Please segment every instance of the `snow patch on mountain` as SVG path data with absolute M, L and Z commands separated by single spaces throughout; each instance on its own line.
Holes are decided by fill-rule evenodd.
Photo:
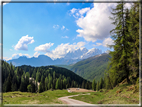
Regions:
M 89 57 L 97 55 L 102 54 L 102 50 L 94 48 L 91 49 L 87 51 L 89 52 L 84 53 L 82 56 L 80 56 L 81 59 L 85 59 Z
M 89 57 L 91 57 L 97 55 L 102 54 L 102 50 L 94 48 L 90 49 L 89 50 L 84 47 L 82 48 L 76 49 L 75 51 L 69 52 L 65 55 L 64 59 L 85 59 Z

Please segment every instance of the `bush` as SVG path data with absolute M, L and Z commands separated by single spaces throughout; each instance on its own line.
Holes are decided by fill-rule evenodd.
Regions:
M 32 87 L 30 83 L 27 87 L 28 91 L 28 92 L 32 92 Z

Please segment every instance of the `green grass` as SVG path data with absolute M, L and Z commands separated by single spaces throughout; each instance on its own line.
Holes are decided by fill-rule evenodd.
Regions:
M 42 93 L 38 93 L 22 92 L 18 91 L 12 92 L 3 93 L 3 104 L 62 104 L 62 102 L 57 99 L 60 97 L 72 95 L 79 94 L 77 93 L 68 93 L 67 90 L 56 90 L 52 91 L 48 90 L 50 91 L 46 91 Z
M 128 91 L 128 89 L 133 85 L 124 84 L 119 86 L 111 90 L 103 90 L 103 92 L 91 92 L 90 95 L 81 95 L 73 97 L 71 97 L 71 98 L 82 101 L 93 104 L 139 104 L 139 94 L 138 90 L 137 92 L 134 92 L 135 89 L 131 90 Z M 120 93 L 116 93 L 117 91 L 121 91 L 120 90 L 122 91 Z
M 102 91 L 104 92 L 90 92 L 89 91 L 90 95 L 81 95 L 73 97 L 71 97 L 71 98 L 82 101 L 93 104 L 138 104 L 139 102 L 139 93 L 138 91 L 134 91 L 136 90 L 136 86 L 133 85 L 123 84 L 111 90 L 107 90 L 103 89 Z M 89 92 L 72 93 L 68 93 L 67 90 L 58 90 L 50 91 L 50 90 L 42 93 L 38 93 L 20 92 L 19 91 L 3 93 L 3 104 L 63 104 L 62 102 L 57 99 L 60 97 L 73 95 L 80 94 L 85 94 Z M 130 87 L 135 87 L 134 89 L 130 90 L 129 91 Z M 119 93 L 116 92 L 119 91 L 121 90 L 121 92 Z

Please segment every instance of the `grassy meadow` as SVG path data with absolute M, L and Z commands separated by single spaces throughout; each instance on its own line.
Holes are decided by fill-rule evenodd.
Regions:
M 115 89 L 109 90 L 105 90 L 103 89 L 97 92 L 90 92 L 90 95 L 81 95 L 73 97 L 71 97 L 71 98 L 82 101 L 93 104 L 139 104 L 139 93 L 138 89 L 139 91 L 138 85 L 133 85 L 123 84 L 119 86 L 114 88 Z
M 138 84 L 136 85 L 122 84 L 110 90 L 102 89 L 100 91 L 96 92 L 74 92 L 70 93 L 66 90 L 52 90 L 54 91 L 49 90 L 41 93 L 37 93 L 23 92 L 17 91 L 13 92 L 9 92 L 3 93 L 3 104 L 62 104 L 64 103 L 57 99 L 64 96 L 76 95 L 77 94 L 81 94 L 78 96 L 72 97 L 70 98 L 86 102 L 92 104 L 139 104 L 139 89 Z M 85 93 L 90 93 L 90 95 L 80 95 L 83 94 L 87 94 Z
M 36 93 L 24 92 L 17 91 L 13 92 L 9 92 L 3 93 L 3 104 L 62 104 L 62 102 L 57 99 L 60 97 L 74 95 L 79 94 L 77 93 L 70 93 L 66 91 L 68 90 L 58 90 L 50 91 L 51 90 L 40 93 Z

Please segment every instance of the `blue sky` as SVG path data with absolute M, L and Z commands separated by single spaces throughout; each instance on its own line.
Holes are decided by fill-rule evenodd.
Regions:
M 88 49 L 97 48 L 102 50 L 103 52 L 108 50 L 107 44 L 110 45 L 114 43 L 110 36 L 110 31 L 115 27 L 111 23 L 112 21 L 108 18 L 111 14 L 110 13 L 110 7 L 115 7 L 116 4 L 108 3 L 51 3 L 8 3 L 3 6 L 3 59 L 7 60 L 17 58 L 24 55 L 28 57 L 36 57 L 43 54 L 48 56 L 54 59 L 63 57 L 67 52 L 72 51 L 84 47 Z

